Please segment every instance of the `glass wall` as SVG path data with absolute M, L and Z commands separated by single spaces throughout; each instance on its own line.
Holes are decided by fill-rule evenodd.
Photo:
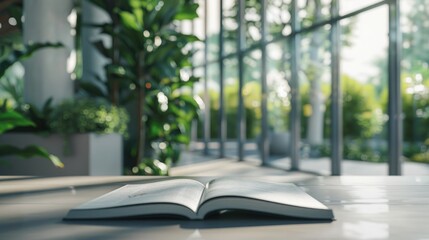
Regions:
M 301 157 L 309 161 L 303 162 L 302 168 L 311 172 L 315 165 L 320 165 L 316 170 L 325 174 L 330 174 L 330 168 L 328 164 L 323 164 L 330 155 L 330 127 L 331 117 L 329 113 L 329 98 L 331 94 L 330 89 L 331 84 L 330 63 L 331 58 L 329 48 L 329 24 L 301 36 L 301 60 L 299 68 L 299 75 L 301 102 L 301 137 L 302 141 L 301 146 Z
M 267 82 L 267 101 L 268 123 L 269 159 L 269 164 L 282 168 L 288 169 L 290 165 L 290 120 L 291 100 L 290 102 L 291 89 L 289 83 L 291 78 L 290 67 L 290 56 L 288 42 L 284 41 L 274 42 L 267 45 L 267 74 L 266 78 Z
M 429 49 L 427 42 L 429 35 L 429 20 L 427 17 L 429 13 L 429 7 L 426 1 L 420 0 L 401 1 L 401 28 L 403 33 L 402 56 L 401 92 L 402 98 L 402 108 L 404 116 L 404 156 L 408 161 L 429 163 L 429 131 L 427 131 L 429 124 Z M 404 174 L 411 174 L 422 175 L 421 167 L 414 165 L 407 165 L 404 169 Z
M 238 156 L 238 146 L 237 142 L 238 136 L 238 105 L 239 93 L 238 60 L 236 56 L 224 59 L 224 79 L 225 109 L 226 133 L 225 156 L 234 158 Z
M 211 140 L 204 143 L 210 154 L 221 156 L 224 148 L 225 155 L 243 160 L 256 159 L 264 164 L 289 169 L 293 166 L 297 169 L 325 174 L 383 174 L 402 174 L 402 162 L 404 158 L 414 163 L 429 160 L 429 135 L 417 129 L 426 129 L 429 124 L 426 103 L 429 98 L 426 84 L 429 74 L 426 47 L 424 40 L 428 38 L 426 19 L 429 9 L 421 0 L 412 0 L 399 6 L 399 1 L 381 1 L 373 0 L 357 1 L 335 0 L 267 0 L 259 1 L 239 0 L 218 2 L 206 0 L 208 6 L 203 6 L 207 14 L 200 15 L 200 19 L 205 22 L 204 49 L 205 56 L 196 58 L 195 64 L 205 69 L 204 90 L 209 96 L 206 100 L 210 129 L 198 128 Z M 401 28 L 404 40 L 402 44 L 394 33 Z M 359 167 L 363 164 L 374 172 L 359 172 Z M 402 68 L 398 69 L 400 60 L 398 46 L 402 47 Z M 414 174 L 405 169 L 404 174 Z M 400 16 L 394 14 L 400 9 Z M 404 137 L 400 130 L 403 125 Z M 221 131 L 222 125 L 227 131 Z
M 341 21 L 341 48 L 340 75 L 342 84 L 343 118 L 343 126 L 345 126 L 343 133 L 344 140 L 343 144 L 344 154 L 344 159 L 368 162 L 375 173 L 387 169 L 388 152 L 387 135 L 387 95 L 388 87 L 387 83 L 388 39 L 388 7 L 384 5 Z M 372 173 L 367 170 L 362 171 L 358 168 L 343 169 L 345 174 L 367 175 Z

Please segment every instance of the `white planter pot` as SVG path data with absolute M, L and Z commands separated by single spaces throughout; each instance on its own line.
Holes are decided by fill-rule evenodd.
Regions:
M 27 159 L 15 156 L 8 156 L 0 158 L 0 175 L 22 175 L 45 176 L 65 176 L 88 175 L 122 175 L 122 137 L 118 134 L 106 134 L 101 135 L 92 133 L 82 134 L 75 134 L 70 137 L 70 141 L 68 146 L 70 149 L 69 153 L 65 154 L 64 149 L 65 144 L 63 136 L 56 134 L 46 136 L 38 135 L 31 133 L 8 133 L 0 135 L 0 144 L 7 144 L 19 147 L 23 147 L 31 145 L 35 145 L 43 147 L 48 150 L 51 154 L 58 156 L 65 165 L 63 169 L 57 168 L 48 160 L 43 158 L 33 158 Z

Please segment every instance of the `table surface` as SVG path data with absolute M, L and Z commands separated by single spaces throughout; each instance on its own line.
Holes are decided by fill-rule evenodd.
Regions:
M 17 178 L 0 177 L 0 239 L 178 239 L 332 239 L 429 239 L 429 176 L 415 177 L 394 176 L 384 177 L 321 177 L 295 182 L 302 189 L 334 210 L 336 220 L 332 222 L 273 217 L 248 214 L 235 214 L 220 216 L 207 220 L 195 221 L 176 219 L 142 219 L 79 221 L 63 221 L 62 219 L 70 208 L 80 204 L 128 183 L 140 183 L 163 180 L 165 178 L 137 177 L 95 177 Z M 288 182 L 288 176 L 254 177 L 277 182 Z M 196 178 L 204 182 L 212 178 Z

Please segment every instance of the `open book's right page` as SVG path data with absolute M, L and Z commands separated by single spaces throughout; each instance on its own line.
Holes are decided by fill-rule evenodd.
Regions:
M 258 200 L 265 202 L 269 202 L 302 208 L 326 210 L 330 209 L 306 193 L 294 184 L 290 183 L 283 183 L 265 182 L 245 179 L 225 178 L 219 178 L 209 182 L 206 190 L 201 200 L 201 204 L 215 198 L 230 197 L 239 197 Z

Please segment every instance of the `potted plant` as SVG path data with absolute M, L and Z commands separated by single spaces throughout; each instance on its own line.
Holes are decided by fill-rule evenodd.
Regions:
M 124 109 L 112 106 L 108 103 L 86 99 L 66 100 L 57 106 L 53 107 L 46 103 L 43 111 L 39 111 L 33 107 L 28 108 L 25 112 L 37 120 L 35 122 L 46 122 L 47 129 L 37 132 L 29 132 L 27 128 L 19 128 L 14 132 L 7 133 L 0 137 L 0 142 L 8 142 L 13 145 L 18 146 L 36 143 L 41 146 L 45 147 L 49 151 L 60 157 L 66 167 L 60 171 L 56 171 L 51 167 L 46 164 L 34 161 L 20 162 L 15 161 L 7 168 L 0 170 L 0 174 L 14 174 L 50 176 L 79 175 L 120 175 L 123 173 L 122 166 L 122 136 L 126 131 L 126 126 L 128 119 L 128 115 Z M 40 112 L 50 113 L 44 116 Z

